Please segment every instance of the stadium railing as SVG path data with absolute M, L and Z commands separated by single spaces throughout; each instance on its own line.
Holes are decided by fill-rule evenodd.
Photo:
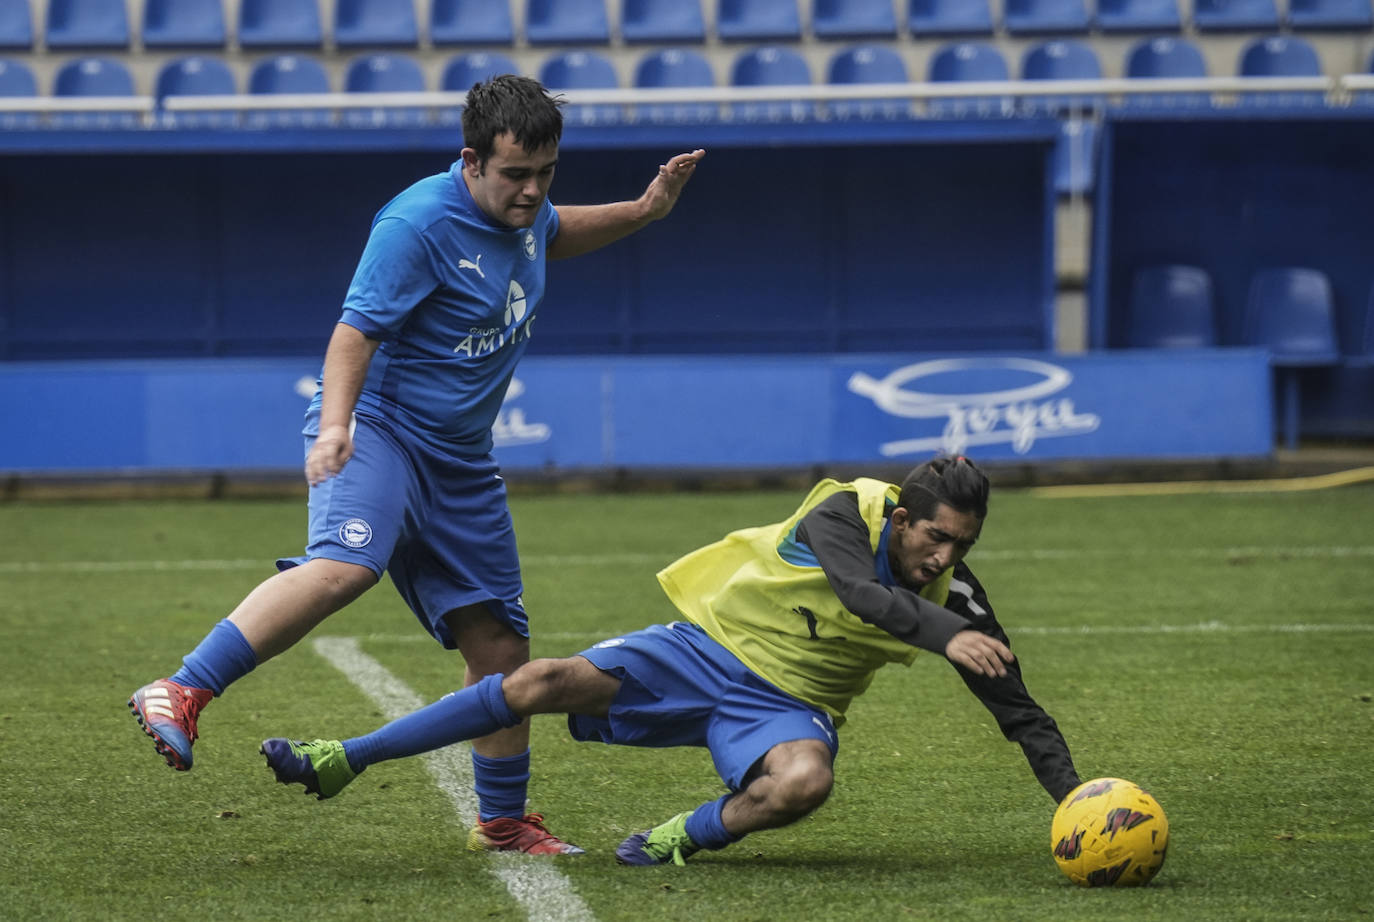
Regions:
M 1352 74 L 1339 76 L 1290 77 L 1120 78 L 1077 80 L 932 82 L 735 87 L 637 88 L 560 91 L 569 104 L 626 106 L 626 121 L 634 121 L 634 107 L 642 104 L 764 102 L 791 100 L 820 102 L 885 99 L 919 101 L 973 97 L 1006 96 L 1029 99 L 1070 95 L 1102 98 L 1108 107 L 1133 95 L 1210 94 L 1217 109 L 1224 111 L 1244 95 L 1280 92 L 1321 92 L 1328 107 L 1349 106 L 1355 93 L 1374 90 L 1374 74 Z M 428 91 L 399 93 L 243 94 L 220 96 L 174 96 L 163 99 L 161 109 L 171 112 L 204 111 L 226 112 L 302 108 L 344 111 L 379 107 L 443 110 L 462 107 L 466 94 L 459 92 Z M 158 107 L 153 97 L 92 97 L 70 98 L 41 96 L 0 98 L 0 112 L 50 113 L 79 111 L 132 112 L 145 116 L 144 125 L 153 125 Z M 827 118 L 827 110 L 821 106 L 816 117 Z
M 1033 80 L 786 85 L 560 90 L 569 104 L 632 106 L 640 104 L 762 102 L 792 100 L 818 102 L 883 99 L 919 101 L 1008 95 L 1025 99 L 1068 95 L 1103 98 L 1109 107 L 1132 95 L 1211 94 L 1216 109 L 1225 110 L 1243 95 L 1285 92 L 1321 92 L 1328 107 L 1348 106 L 1355 93 L 1374 90 L 1374 74 L 1349 74 L 1338 76 L 1286 77 L 1114 78 L 1083 80 Z M 240 94 L 221 96 L 175 96 L 164 99 L 161 107 L 168 111 L 239 111 L 299 108 L 345 110 L 381 107 L 443 109 L 463 106 L 465 92 L 425 91 L 400 93 Z M 152 116 L 158 108 L 154 97 L 0 97 L 0 112 L 54 113 L 79 111 L 130 112 Z M 817 117 L 825 118 L 826 110 L 821 108 Z

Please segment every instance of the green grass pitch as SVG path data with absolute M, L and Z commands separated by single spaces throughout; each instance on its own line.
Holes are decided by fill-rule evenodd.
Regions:
M 686 868 L 621 869 L 611 856 L 620 839 L 723 792 L 703 751 L 644 751 L 571 742 L 561 718 L 536 718 L 532 802 L 556 832 L 588 849 L 587 857 L 546 862 L 578 902 L 512 896 L 522 865 L 462 851 L 467 828 L 422 759 L 377 765 L 341 796 L 323 804 L 273 782 L 256 748 L 264 736 L 349 736 L 374 728 L 384 711 L 306 641 L 234 686 L 202 715 L 195 770 L 181 775 L 165 767 L 124 707 L 134 687 L 175 670 L 183 653 L 270 571 L 273 557 L 299 553 L 305 524 L 302 501 L 8 503 L 0 511 L 0 919 L 328 919 L 865 920 L 1351 920 L 1374 917 L 1369 878 L 1374 850 L 1374 486 L 1304 493 L 1060 499 L 997 491 L 983 537 L 970 559 L 1023 661 L 1029 688 L 1062 726 L 1084 778 L 1110 774 L 1139 782 L 1158 798 L 1172 821 L 1171 855 L 1155 883 L 1141 890 L 1083 891 L 1060 877 L 1050 855 L 1051 800 L 946 663 L 924 654 L 911 669 L 888 667 L 849 712 L 831 800 L 808 820 L 693 859 Z M 659 566 L 733 528 L 777 520 L 794 508 L 799 492 L 515 496 L 536 655 L 568 655 L 600 639 L 673 617 L 652 576 Z M 429 641 L 389 586 L 380 586 L 312 636 L 349 638 L 426 702 L 459 685 L 461 661 Z

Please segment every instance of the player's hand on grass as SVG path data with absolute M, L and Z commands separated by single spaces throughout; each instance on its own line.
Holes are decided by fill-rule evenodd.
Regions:
M 1014 660 L 1013 654 L 1005 644 L 993 637 L 975 630 L 964 630 L 955 634 L 945 648 L 945 655 L 952 662 L 978 674 L 991 677 L 1001 677 L 1007 674 L 1006 665 Z
M 305 465 L 306 479 L 311 486 L 316 486 L 339 473 L 353 454 L 353 442 L 348 426 L 337 425 L 322 428 L 314 443 L 308 453 Z
M 642 200 L 649 220 L 657 220 L 666 216 L 674 206 L 683 188 L 694 172 L 696 164 L 706 155 L 705 149 L 698 149 L 691 152 L 676 155 L 665 164 L 660 166 L 658 174 L 646 190 Z

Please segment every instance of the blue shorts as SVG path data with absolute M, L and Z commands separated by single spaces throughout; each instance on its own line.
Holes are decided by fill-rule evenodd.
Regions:
M 354 436 L 354 454 L 340 473 L 309 490 L 309 537 L 305 557 L 278 560 L 280 570 L 317 557 L 367 566 L 379 576 L 385 570 L 421 624 L 448 649 L 457 647 L 443 616 L 459 608 L 479 603 L 522 636 L 528 636 L 518 555 L 503 479 L 491 454 L 476 458 L 457 456 L 383 421 L 358 414 Z M 307 454 L 315 437 L 306 436 Z
M 751 769 L 775 745 L 800 739 L 817 739 L 828 745 L 833 759 L 838 750 L 837 734 L 829 714 L 790 695 L 754 673 L 697 625 L 678 621 L 604 641 L 580 653 L 596 667 L 623 680 L 606 718 L 569 714 L 569 729 L 576 739 L 645 747 L 695 746 L 708 748 L 720 777 L 733 792 L 742 788 Z

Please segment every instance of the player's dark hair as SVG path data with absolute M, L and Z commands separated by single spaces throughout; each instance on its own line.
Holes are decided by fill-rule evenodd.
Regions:
M 934 520 L 938 505 L 944 504 L 959 512 L 973 515 L 981 521 L 986 517 L 990 486 L 987 476 L 967 457 L 959 456 L 952 458 L 938 458 L 917 467 L 908 474 L 901 484 L 898 504 L 907 510 L 913 521 Z
M 474 149 L 480 163 L 485 163 L 493 152 L 495 139 L 499 134 L 508 133 L 527 153 L 560 141 L 563 124 L 561 109 L 562 101 L 551 96 L 538 81 L 522 76 L 507 74 L 493 77 L 487 81 L 475 84 L 468 92 L 462 118 L 464 146 Z

